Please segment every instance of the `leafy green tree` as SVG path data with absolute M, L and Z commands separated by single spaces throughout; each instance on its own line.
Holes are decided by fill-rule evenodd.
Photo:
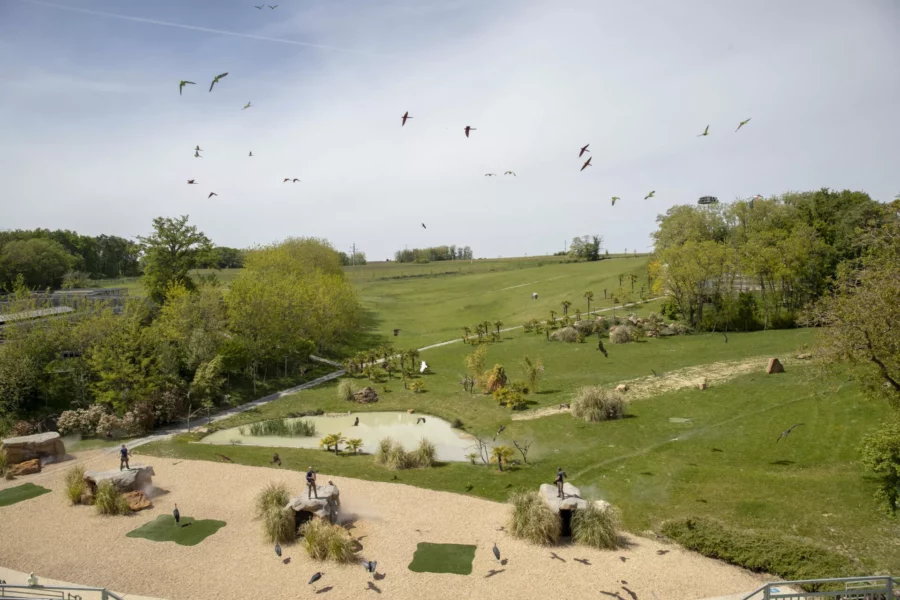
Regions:
M 356 438 L 351 438 L 346 441 L 346 450 L 356 455 L 363 446 L 363 440 Z
M 877 476 L 880 482 L 875 497 L 881 502 L 888 513 L 896 514 L 900 511 L 900 418 L 895 417 L 880 429 L 865 438 L 862 445 L 862 463 Z
M 34 238 L 22 241 L 13 241 L 5 244 L 0 252 L 0 285 L 10 287 L 19 273 L 23 276 L 25 285 L 31 288 L 57 288 L 61 285 L 64 274 L 74 268 L 77 261 L 61 244 L 49 239 Z
M 177 218 L 156 217 L 153 222 L 153 233 L 149 236 L 139 238 L 144 247 L 144 272 L 143 281 L 144 287 L 150 297 L 157 302 L 162 303 L 167 289 L 174 284 L 179 284 L 192 291 L 195 285 L 189 274 L 191 270 L 197 268 L 212 248 L 210 240 L 193 225 L 188 225 L 188 215 Z
M 345 437 L 340 433 L 329 434 L 323 437 L 320 441 L 320 446 L 324 447 L 328 452 L 332 448 L 334 448 L 335 455 L 339 453 L 339 445 L 347 441 Z
M 496 462 L 500 471 L 503 471 L 503 462 L 509 463 L 513 459 L 515 452 L 513 449 L 503 445 L 498 446 L 494 446 L 491 450 L 490 458 L 491 462 Z

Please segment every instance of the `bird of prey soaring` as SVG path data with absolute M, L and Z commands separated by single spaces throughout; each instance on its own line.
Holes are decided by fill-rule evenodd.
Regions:
M 616 196 L 613 196 L 612 199 L 612 206 L 614 206 L 617 200 L 621 199 L 620 198 Z
M 655 193 L 655 191 L 651 191 L 647 196 L 645 196 L 644 200 L 654 197 Z
M 248 108 L 252 107 L 251 103 L 249 100 L 248 103 L 245 105 L 244 106 L 242 110 L 246 110 Z
M 210 93 L 212 91 L 215 84 L 219 82 L 222 78 L 226 77 L 229 73 L 225 72 L 214 77 L 213 82 L 212 80 L 209 90 Z
M 422 229 L 427 229 L 427 228 L 423 222 L 421 225 L 424 228 Z
M 470 131 L 475 131 L 476 129 L 470 126 L 466 126 L 464 130 L 466 136 L 468 139 Z
M 579 159 L 585 152 L 590 152 L 590 150 L 588 150 L 590 144 L 588 144 L 581 148 L 579 155 Z
M 218 194 L 214 192 L 211 192 L 208 197 L 208 199 L 214 196 L 218 196 Z
M 803 425 L 803 423 L 799 423 L 792 426 L 786 430 L 782 432 L 778 439 L 775 441 L 777 442 L 786 437 L 797 427 Z
M 736 133 L 738 131 L 752 119 L 750 118 L 747 119 L 741 122 L 735 131 Z
M 268 5 L 270 9 L 274 10 L 274 9 L 278 7 L 280 5 Z
M 487 176 L 491 177 L 496 176 L 496 174 L 492 173 L 486 173 L 485 176 Z
M 510 170 L 507 171 L 503 174 L 506 175 L 511 175 L 516 176 L 516 173 Z
M 189 84 L 193 85 L 196 83 L 191 81 L 181 80 L 179 84 L 179 94 L 182 95 L 182 92 L 184 87 Z
M 586 167 L 591 166 L 592 166 L 591 163 L 592 157 L 589 157 L 585 163 L 583 165 L 581 169 L 582 172 Z
M 707 125 L 703 133 L 698 135 L 697 137 L 709 136 L 709 125 Z
M 407 110 L 404 115 L 401 117 L 402 121 L 401 126 L 405 126 L 407 119 L 410 119 L 414 117 L 409 116 L 409 114 Z
M 265 7 L 265 3 L 264 5 L 255 5 L 253 6 L 259 10 L 260 10 Z

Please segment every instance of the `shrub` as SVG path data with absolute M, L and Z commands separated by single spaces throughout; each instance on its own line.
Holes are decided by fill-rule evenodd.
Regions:
M 239 428 L 241 435 L 260 436 L 305 437 L 314 437 L 318 434 L 314 422 L 303 420 L 290 422 L 285 419 L 276 419 L 272 420 L 252 423 L 248 426 Z
M 632 341 L 639 341 L 645 339 L 647 336 L 645 328 L 640 327 L 628 327 L 628 332 L 630 337 Z
M 498 402 L 502 406 L 516 410 L 523 409 L 526 405 L 522 392 L 514 389 L 511 387 L 506 388 L 501 388 L 495 391 L 492 395 L 494 400 Z
M 394 440 L 388 436 L 379 441 L 378 447 L 375 453 L 375 460 L 377 464 L 386 465 L 391 451 L 394 446 Z
M 593 503 L 589 503 L 587 508 L 576 510 L 573 517 L 572 528 L 573 540 L 578 543 L 584 544 L 595 548 L 612 550 L 621 547 L 621 538 L 619 532 L 619 521 L 618 514 L 611 506 L 604 510 Z
M 614 344 L 623 344 L 631 341 L 631 335 L 628 327 L 619 325 L 610 328 L 609 333 L 610 341 Z
M 5 450 L 0 449 L 0 476 L 5 474 L 8 467 L 8 459 Z
M 410 383 L 409 386 L 413 393 L 421 393 L 425 391 L 424 383 L 419 380 L 415 380 Z
M 495 364 L 495 366 L 489 371 L 484 374 L 486 393 L 492 393 L 501 388 L 506 386 L 508 379 L 504 367 L 499 364 Z
M 28 436 L 34 434 L 36 429 L 34 425 L 28 421 L 20 420 L 13 426 L 10 432 L 10 437 Z
M 528 491 L 513 492 L 509 500 L 512 506 L 508 528 L 510 534 L 517 538 L 526 540 L 532 543 L 542 545 L 550 545 L 558 542 L 561 532 L 561 522 L 559 518 L 550 508 L 538 492 Z
M 622 418 L 625 414 L 627 406 L 627 401 L 620 393 L 597 386 L 586 386 L 579 389 L 573 402 L 571 412 L 574 417 L 590 422 L 597 422 Z
M 62 435 L 73 433 L 80 433 L 87 436 L 94 435 L 102 417 L 106 414 L 104 407 L 95 403 L 86 409 L 79 409 L 67 411 L 63 411 L 57 421 L 57 428 Z
M 257 494 L 255 504 L 256 518 L 261 519 L 266 515 L 268 510 L 272 507 L 282 508 L 290 501 L 290 495 L 285 484 L 280 482 L 271 482 Z
M 888 513 L 895 514 L 900 511 L 900 419 L 896 419 L 864 438 L 862 446 L 862 464 L 878 476 L 878 488 L 875 493 L 876 497 Z
M 262 516 L 263 520 L 263 528 L 264 538 L 271 543 L 288 543 L 296 540 L 295 520 L 294 511 L 274 504 L 267 507 Z
M 521 364 L 525 372 L 525 376 L 529 382 L 531 390 L 537 392 L 538 385 L 543 375 L 545 368 L 541 358 L 532 359 L 527 355 L 525 355 Z M 528 389 L 523 389 L 523 393 L 528 393 Z
M 797 580 L 844 577 L 862 574 L 849 557 L 794 537 L 781 535 L 771 532 L 759 533 L 754 531 L 734 529 L 714 520 L 706 518 L 685 518 L 665 523 L 662 528 L 662 532 L 689 550 L 757 572 L 770 573 L 786 580 Z
M 413 453 L 413 461 L 416 467 L 422 468 L 434 466 L 436 460 L 436 446 L 426 438 L 423 437 L 420 441 L 419 445 Z
M 98 513 L 106 515 L 123 515 L 130 512 L 129 504 L 112 482 L 108 481 L 103 481 L 98 485 L 95 497 L 95 506 Z
M 353 394 L 352 384 L 349 379 L 342 379 L 339 383 L 337 389 L 337 395 L 339 400 L 347 401 L 351 401 L 354 399 Z
M 87 485 L 83 478 L 85 471 L 82 466 L 76 465 L 71 468 L 66 472 L 65 479 L 65 483 L 66 495 L 73 506 L 81 503 L 82 496 L 87 489 Z
M 587 320 L 579 320 L 574 323 L 574 327 L 577 332 L 585 336 L 588 336 L 592 334 L 597 330 L 597 326 L 596 322 L 591 321 Z
M 553 332 L 550 337 L 554 340 L 571 343 L 577 341 L 578 333 L 576 329 L 572 327 L 564 327 Z
M 436 461 L 436 448 L 428 439 L 422 438 L 417 449 L 411 452 L 406 451 L 401 443 L 388 437 L 381 440 L 375 454 L 375 463 L 392 470 L 401 470 L 413 468 L 424 468 L 433 466 Z
M 330 560 L 341 563 L 347 563 L 354 560 L 354 543 L 347 535 L 345 529 L 321 519 L 314 519 L 301 526 L 300 533 L 304 538 L 304 546 L 310 557 L 316 560 Z
M 465 428 L 464 423 L 458 418 L 454 418 L 453 422 L 451 423 L 451 427 L 455 429 L 459 429 L 461 430 Z

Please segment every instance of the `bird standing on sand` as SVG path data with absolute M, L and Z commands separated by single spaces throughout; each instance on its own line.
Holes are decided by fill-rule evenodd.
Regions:
M 176 525 L 180 523 L 180 512 L 176 504 L 175 503 L 173 513 Z
M 410 119 L 414 117 L 409 116 L 409 112 L 408 111 L 401 117 L 402 121 L 401 126 L 405 126 L 407 119 Z
M 805 423 L 799 423 L 792 426 L 783 432 L 781 434 L 777 440 L 775 441 L 777 442 L 786 437 L 797 427 L 798 427 L 804 424 Z
M 497 560 L 500 561 L 500 551 L 495 542 L 493 546 L 492 552 Z
M 280 558 L 282 555 L 282 549 L 280 545 L 276 541 L 275 548 L 274 546 L 276 555 Z
M 312 575 L 312 576 L 308 583 L 308 585 L 312 585 L 319 581 L 323 575 L 323 573 L 321 572 L 317 572 Z

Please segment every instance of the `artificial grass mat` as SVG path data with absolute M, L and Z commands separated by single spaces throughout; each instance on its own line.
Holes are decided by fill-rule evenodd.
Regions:
M 475 545 L 441 544 L 422 542 L 418 545 L 412 561 L 409 566 L 409 570 L 416 572 L 449 573 L 465 575 L 471 574 L 476 549 Z
M 173 515 L 162 515 L 125 535 L 131 537 L 143 538 L 159 542 L 171 541 L 180 545 L 189 546 L 197 545 L 209 536 L 213 534 L 226 525 L 225 521 L 211 520 L 196 520 L 191 517 L 182 516 L 179 524 L 176 524 Z
M 18 486 L 6 489 L 0 492 L 0 507 L 4 507 L 45 494 L 52 490 L 30 483 L 25 483 Z

